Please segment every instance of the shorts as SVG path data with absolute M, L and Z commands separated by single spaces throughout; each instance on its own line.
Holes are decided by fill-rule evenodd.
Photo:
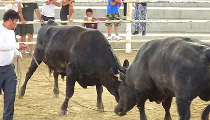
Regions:
M 120 14 L 118 13 L 114 13 L 116 14 L 108 14 L 107 13 L 106 18 L 109 22 L 109 20 L 120 20 Z M 120 26 L 122 24 L 120 22 L 116 22 L 115 21 L 114 26 Z M 112 26 L 113 23 L 105 23 L 106 26 Z
M 69 15 L 69 6 L 67 10 L 67 8 L 61 8 L 60 15 L 61 22 L 62 21 L 67 21 L 68 20 L 67 15 Z M 73 3 L 72 4 L 73 6 Z M 62 7 L 63 7 L 63 6 L 62 5 Z
M 19 24 L 20 26 L 20 36 L 25 36 L 23 35 L 29 34 L 33 35 L 34 31 L 34 27 L 33 24 Z
M 68 20 L 67 15 L 69 15 L 69 12 L 60 11 L 60 17 L 61 21 L 67 21 Z
M 15 33 L 15 35 L 20 35 L 20 27 L 21 26 L 17 25 L 14 31 Z
M 51 19 L 52 20 L 54 20 L 54 17 L 49 17 L 42 15 L 41 14 L 41 18 L 45 21 L 47 21 Z

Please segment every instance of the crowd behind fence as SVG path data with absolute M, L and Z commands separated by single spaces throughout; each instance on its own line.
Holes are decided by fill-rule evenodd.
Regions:
M 130 52 L 131 50 L 131 23 L 136 22 L 156 23 L 188 23 L 192 22 L 197 23 L 206 23 L 210 22 L 210 20 L 132 20 L 132 4 L 130 4 L 135 2 L 144 3 L 142 2 L 151 3 L 210 3 L 210 1 L 208 0 L 125 0 L 127 1 L 123 1 L 123 3 L 128 3 L 128 16 L 126 20 L 122 20 L 116 21 L 117 20 L 111 21 L 96 21 L 96 23 L 100 23 L 115 22 L 121 22 L 126 23 L 126 34 L 127 32 L 126 39 L 126 43 L 127 41 L 126 48 L 126 52 Z M 13 3 L 33 3 L 31 2 L 41 3 L 45 1 L 41 0 L 20 0 L 19 2 L 13 1 L 5 1 L 1 0 L 0 3 L 12 4 Z M 81 3 L 106 3 L 109 1 L 107 0 L 76 0 L 76 2 Z M 74 20 L 74 19 L 70 22 L 75 23 L 93 23 L 89 21 L 79 20 Z M 30 24 L 39 23 L 41 22 L 36 20 L 34 21 L 27 21 L 26 24 Z M 65 23 L 70 21 L 68 21 L 54 20 L 58 23 Z M 21 24 L 21 22 L 18 23 Z

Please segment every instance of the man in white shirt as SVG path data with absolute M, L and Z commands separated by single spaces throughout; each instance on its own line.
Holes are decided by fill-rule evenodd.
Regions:
M 48 21 L 50 19 L 54 20 L 54 16 L 55 6 L 60 7 L 60 0 L 45 0 L 45 2 L 43 4 L 42 12 L 41 13 L 41 17 L 44 21 Z
M 15 56 L 17 56 L 17 59 L 22 57 L 21 53 L 17 50 L 24 50 L 25 48 L 25 44 L 23 43 L 16 43 L 14 29 L 16 28 L 17 24 L 17 22 L 19 19 L 20 18 L 18 12 L 14 12 L 16 11 L 10 9 L 4 13 L 3 20 L 3 24 L 0 25 L 0 70 L 0 90 L 2 89 L 4 93 L 4 105 L 3 120 L 12 120 L 13 118 L 14 110 L 14 106 L 16 90 L 16 82 L 17 84 L 16 78 L 16 74 L 14 70 L 14 64 L 12 64 L 13 58 Z

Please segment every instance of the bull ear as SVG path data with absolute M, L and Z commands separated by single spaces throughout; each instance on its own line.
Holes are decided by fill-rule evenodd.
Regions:
M 129 66 L 129 62 L 126 58 L 123 64 L 123 67 L 128 68 Z

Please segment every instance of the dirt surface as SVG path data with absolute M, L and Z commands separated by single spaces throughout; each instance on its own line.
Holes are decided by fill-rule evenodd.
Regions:
M 62 116 L 59 114 L 61 106 L 64 100 L 65 96 L 65 82 L 59 77 L 59 88 L 61 92 L 59 98 L 55 98 L 53 92 L 53 76 L 49 76 L 47 67 L 43 62 L 38 68 L 32 77 L 29 81 L 27 85 L 25 96 L 21 100 L 16 97 L 14 117 L 14 120 L 139 120 L 140 117 L 138 109 L 135 107 L 130 111 L 128 112 L 126 116 L 120 117 L 113 112 L 115 107 L 117 104 L 113 96 L 107 91 L 105 87 L 102 96 L 103 101 L 106 112 L 101 113 L 81 106 L 73 102 L 76 101 L 80 104 L 87 107 L 91 108 L 96 109 L 96 91 L 94 86 L 84 89 L 77 84 L 76 83 L 75 90 L 73 97 L 69 100 L 69 108 L 68 115 Z M 164 120 L 165 112 L 161 104 L 156 104 L 155 102 L 151 102 L 147 101 L 145 107 L 148 120 Z M 199 120 L 201 116 L 202 111 L 210 102 L 206 102 L 197 98 L 192 101 L 191 107 L 191 120 Z M 29 54 L 24 54 L 23 59 L 21 65 L 21 71 L 22 75 L 21 84 L 22 85 L 24 81 L 26 73 L 30 64 L 32 58 Z M 121 63 L 123 63 L 124 59 L 128 59 L 131 64 L 138 51 L 132 51 L 132 53 L 126 54 L 125 51 L 114 51 L 120 60 Z M 179 119 L 176 105 L 174 98 L 172 103 L 171 110 L 172 119 L 177 120 Z M 0 95 L 0 106 L 2 106 L 0 110 L 1 116 L 3 112 L 3 95 Z M 17 65 L 17 61 L 14 61 L 14 64 Z M 17 87 L 17 93 L 18 91 L 18 85 Z

